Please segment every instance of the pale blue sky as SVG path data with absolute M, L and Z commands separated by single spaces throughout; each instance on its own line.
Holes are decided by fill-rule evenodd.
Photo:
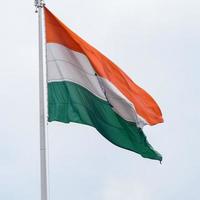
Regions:
M 158 102 L 163 112 L 165 123 L 154 127 L 145 127 L 145 132 L 151 144 L 162 153 L 164 159 L 162 166 L 156 161 L 144 159 L 136 154 L 119 148 L 113 145 L 100 136 L 95 129 L 82 125 L 53 123 L 49 124 L 50 200 L 57 200 L 143 200 L 198 200 L 200 195 L 199 187 L 200 171 L 200 137 L 199 133 L 200 113 L 200 68 L 200 60 L 199 56 L 200 46 L 200 1 L 196 0 L 142 0 L 138 1 L 130 0 L 75 0 L 71 1 L 67 0 L 60 1 L 47 0 L 47 5 L 68 26 L 115 62 L 137 83 L 150 93 Z M 0 199 L 7 200 L 35 200 L 40 198 L 40 189 L 39 185 L 40 177 L 39 149 L 38 88 L 38 43 L 37 20 L 32 1 L 4 1 L 1 5 L 0 20 L 1 24 L 0 37 L 1 46 L 0 87 L 0 119 L 1 123 L 0 158 Z

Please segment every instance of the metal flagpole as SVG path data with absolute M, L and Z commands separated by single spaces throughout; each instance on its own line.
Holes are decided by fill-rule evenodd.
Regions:
M 47 157 L 47 125 L 48 121 L 47 116 L 48 116 L 47 111 L 47 79 L 46 58 L 46 52 L 45 35 L 44 14 L 44 5 L 45 5 L 43 0 L 35 0 L 36 13 L 37 12 L 38 13 L 39 27 L 39 93 L 40 113 L 40 158 L 41 188 L 41 200 L 48 200 L 48 188 Z

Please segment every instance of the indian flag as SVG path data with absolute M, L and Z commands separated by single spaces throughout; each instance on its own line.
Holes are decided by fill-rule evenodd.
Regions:
M 154 125 L 163 122 L 162 114 L 157 104 L 150 95 L 137 85 L 117 66 L 105 56 L 73 32 L 66 26 L 45 7 L 44 11 L 45 15 L 46 41 L 47 59 L 48 85 L 48 118 L 49 122 L 56 121 L 66 123 L 73 122 L 91 126 L 97 129 L 100 134 L 114 144 L 125 149 L 130 150 L 139 154 L 143 157 L 162 161 L 162 156 L 148 143 L 147 139 L 142 130 L 145 125 Z

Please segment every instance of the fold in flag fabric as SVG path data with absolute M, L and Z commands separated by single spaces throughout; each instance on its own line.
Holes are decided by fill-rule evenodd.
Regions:
M 46 41 L 48 82 L 48 122 L 57 121 L 67 123 L 72 122 L 79 123 L 91 126 L 97 129 L 99 133 L 112 143 L 120 147 L 138 153 L 143 157 L 161 161 L 162 157 L 148 142 L 142 130 L 145 125 L 154 125 L 163 122 L 162 114 L 158 106 L 151 96 L 141 88 L 134 83 L 124 72 L 111 61 L 101 53 L 73 32 L 45 7 L 44 9 L 45 15 Z

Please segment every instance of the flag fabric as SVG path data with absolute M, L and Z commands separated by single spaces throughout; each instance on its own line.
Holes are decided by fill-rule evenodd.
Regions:
M 46 41 L 48 82 L 48 122 L 57 121 L 67 123 L 72 122 L 79 123 L 91 126 L 97 129 L 99 133 L 114 144 L 125 149 L 130 150 L 139 154 L 143 157 L 162 161 L 162 156 L 149 144 L 146 137 L 143 132 L 142 128 L 146 125 L 154 125 L 163 122 L 162 114 L 157 104 L 150 95 L 132 81 L 124 72 L 105 56 L 73 32 L 45 7 L 44 9 L 45 15 Z

